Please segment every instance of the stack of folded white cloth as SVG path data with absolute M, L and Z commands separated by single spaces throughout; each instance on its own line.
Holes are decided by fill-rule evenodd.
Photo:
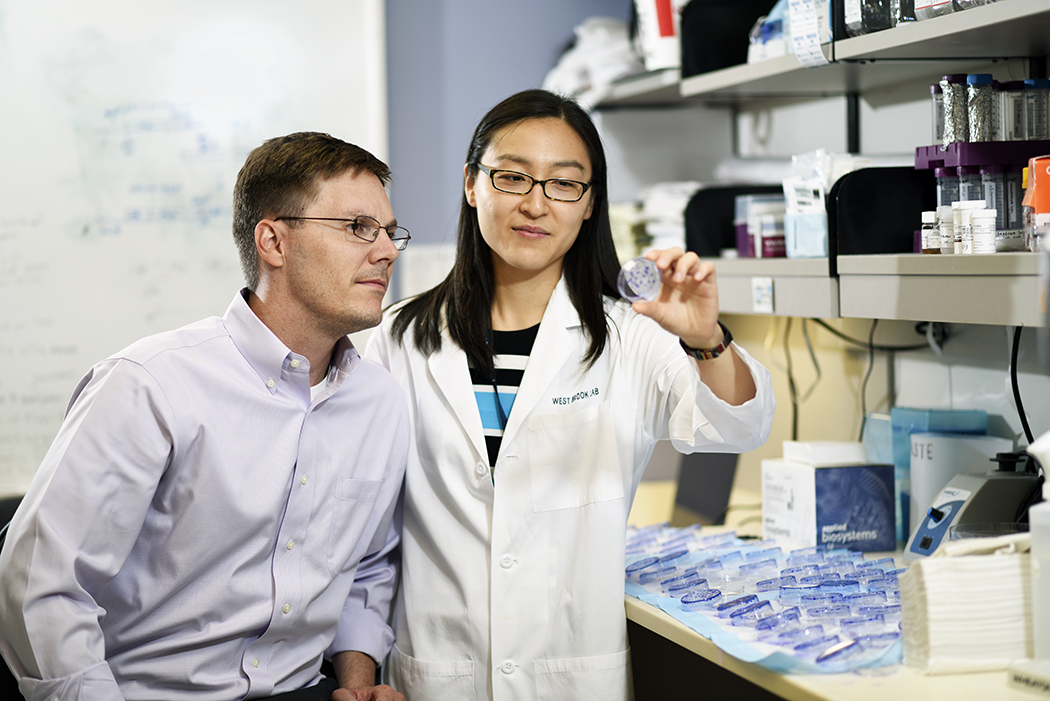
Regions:
M 1027 533 L 990 538 L 974 538 L 945 543 L 930 557 L 916 562 L 900 578 L 903 654 L 905 664 L 927 674 L 951 674 L 1006 669 L 1012 661 L 1033 656 L 1033 642 L 1030 566 L 1030 537 Z
M 685 210 L 691 198 L 701 186 L 700 182 L 690 181 L 656 183 L 642 192 L 642 210 L 647 234 L 652 238 L 649 248 L 660 249 L 675 247 L 686 249 L 686 239 Z

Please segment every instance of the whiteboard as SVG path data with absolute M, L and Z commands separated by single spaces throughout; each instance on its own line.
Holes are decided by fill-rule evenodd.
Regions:
M 323 131 L 360 145 L 387 161 L 384 5 L 382 0 L 186 0 L 150 4 L 139 0 L 0 0 L 0 393 L 0 494 L 23 493 L 59 428 L 70 394 L 90 365 L 144 336 L 222 313 L 243 281 L 231 233 L 231 188 L 247 153 L 266 139 L 296 131 Z

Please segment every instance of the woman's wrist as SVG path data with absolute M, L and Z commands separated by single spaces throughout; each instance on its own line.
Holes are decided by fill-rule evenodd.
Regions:
M 708 360 L 716 358 L 721 354 L 725 353 L 732 341 L 732 337 L 728 328 L 721 321 L 717 321 L 718 325 L 721 329 L 723 334 L 723 338 L 718 344 L 711 346 L 697 347 L 691 345 L 684 340 L 680 338 L 680 344 L 685 352 L 698 360 Z

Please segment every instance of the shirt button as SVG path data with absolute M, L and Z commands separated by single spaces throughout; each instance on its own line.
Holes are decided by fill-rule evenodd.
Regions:
M 480 462 L 476 466 L 476 473 L 478 477 L 484 477 L 488 471 L 488 467 L 484 463 Z
M 499 562 L 500 566 L 506 569 L 511 568 L 514 564 L 514 558 L 510 555 L 505 555 L 500 558 Z
M 287 543 L 287 546 L 286 546 L 288 550 L 292 550 L 294 547 L 294 542 L 295 541 L 291 540 Z
M 293 369 L 298 367 L 300 363 L 297 359 L 293 359 L 292 361 L 291 359 L 290 365 Z
M 307 476 L 303 475 L 301 479 L 301 483 L 302 485 L 306 485 L 308 481 L 308 480 Z
M 285 604 L 282 609 L 285 614 L 287 614 L 290 612 L 291 608 L 289 604 Z
M 505 674 L 510 675 L 515 671 L 516 665 L 512 661 L 508 660 L 500 665 L 500 670 Z
M 258 667 L 260 663 L 260 662 L 259 658 L 255 658 L 252 662 L 252 663 L 254 667 Z
M 267 382 L 267 387 L 272 388 L 276 385 L 275 384 L 274 380 L 270 379 Z

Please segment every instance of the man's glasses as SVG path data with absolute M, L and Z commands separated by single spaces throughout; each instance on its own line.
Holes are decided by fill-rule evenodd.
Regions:
M 313 217 L 296 217 L 286 216 L 276 217 L 274 221 L 321 221 L 338 222 L 342 224 L 348 239 L 351 234 L 359 239 L 371 243 L 376 241 L 380 230 L 384 230 L 396 248 L 400 251 L 405 250 L 411 237 L 409 231 L 403 227 L 397 226 L 382 226 L 374 218 L 362 215 L 352 219 Z
M 562 202 L 578 202 L 592 184 L 566 179 L 556 179 L 538 180 L 526 174 L 509 170 L 495 170 L 478 162 L 477 167 L 489 176 L 495 189 L 499 191 L 512 194 L 525 195 L 529 193 L 535 185 L 540 185 L 545 196 L 549 199 Z

